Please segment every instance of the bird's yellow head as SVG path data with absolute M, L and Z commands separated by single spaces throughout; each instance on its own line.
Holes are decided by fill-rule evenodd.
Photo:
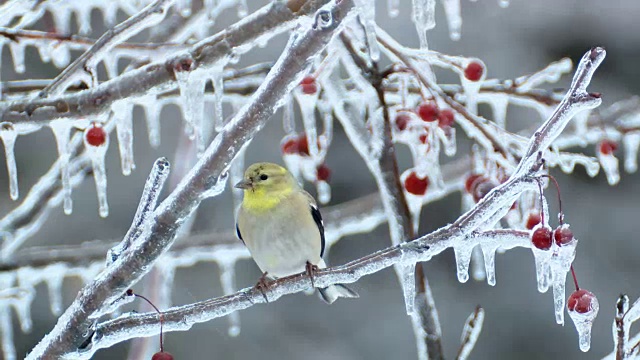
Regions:
M 234 186 L 244 190 L 244 195 L 243 206 L 248 209 L 256 211 L 266 211 L 278 205 L 281 201 L 299 186 L 293 176 L 283 167 L 276 164 L 263 162 L 264 163 L 256 163 L 248 167 L 244 174 L 244 179 Z

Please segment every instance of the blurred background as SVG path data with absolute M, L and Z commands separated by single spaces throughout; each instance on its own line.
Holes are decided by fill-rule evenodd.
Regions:
M 579 351 L 577 334 L 568 317 L 566 327 L 555 325 L 551 292 L 542 295 L 537 291 L 532 253 L 525 249 L 510 250 L 496 259 L 496 287 L 471 280 L 464 285 L 457 281 L 453 252 L 449 249 L 425 265 L 442 325 L 445 355 L 452 359 L 457 352 L 464 321 L 478 304 L 486 310 L 484 325 L 471 359 L 598 359 L 613 351 L 612 326 L 615 301 L 620 293 L 627 293 L 632 301 L 640 297 L 640 269 L 637 221 L 640 208 L 640 175 L 623 173 L 619 185 L 610 188 L 602 173 L 591 179 L 579 165 L 570 176 L 553 169 L 561 185 L 566 218 L 580 242 L 575 266 L 581 286 L 597 294 L 601 310 L 594 326 L 591 351 L 585 354 Z M 562 57 L 571 57 L 575 63 L 590 46 L 605 46 L 608 55 L 588 89 L 603 93 L 603 107 L 640 92 L 638 64 L 640 53 L 640 1 L 626 0 L 613 3 L 596 0 L 557 1 L 553 0 L 514 1 L 506 8 L 501 8 L 496 0 L 462 1 L 462 39 L 457 41 L 450 40 L 441 2 L 436 5 L 437 28 L 429 32 L 430 48 L 447 54 L 479 57 L 487 65 L 489 78 L 511 78 L 531 73 Z M 238 337 L 229 337 L 225 318 L 194 326 L 189 332 L 166 333 L 164 347 L 178 359 L 416 359 L 416 348 L 410 322 L 405 312 L 401 289 L 391 268 L 364 278 L 352 286 L 361 295 L 358 301 L 340 301 L 328 307 L 315 296 L 296 294 L 270 304 L 255 306 L 240 313 L 242 330 Z M 179 108 L 169 105 L 162 110 L 162 146 L 155 150 L 149 146 L 141 108 L 134 110 L 134 150 L 137 169 L 127 178 L 121 172 L 116 140 L 111 142 L 107 157 L 110 215 L 105 220 L 98 216 L 94 182 L 90 178 L 74 191 L 74 214 L 67 216 L 56 208 L 46 223 L 25 246 L 75 244 L 90 240 L 120 240 L 129 227 L 148 172 L 155 158 L 165 155 L 175 166 L 185 159 L 175 154 L 182 122 Z M 375 183 L 337 122 L 326 164 L 331 168 L 332 204 L 338 204 L 376 191 Z M 50 131 L 46 129 L 18 138 L 16 152 L 22 197 L 55 160 L 57 147 Z M 222 295 L 218 269 L 214 263 L 200 263 L 176 273 L 172 301 L 176 306 Z M 15 342 L 20 359 L 55 325 L 45 285 L 39 285 L 32 309 L 34 330 L 24 335 L 15 322 Z M 383 225 L 371 233 L 343 238 L 331 251 L 330 263 L 339 265 L 390 245 L 387 227 Z M 198 213 L 193 232 L 232 232 L 234 224 L 231 196 L 227 190 L 223 195 L 204 201 Z M 248 148 L 246 162 L 267 161 L 282 163 L 279 144 L 283 134 L 280 111 Z M 384 1 L 377 1 L 377 23 L 406 46 L 418 47 L 418 38 L 410 16 L 411 1 L 403 0 L 399 17 L 389 18 Z M 459 193 L 424 207 L 419 233 L 424 234 L 455 220 L 462 209 Z M 277 59 L 288 38 L 282 35 L 242 57 L 237 67 Z M 27 77 L 52 79 L 59 70 L 41 62 L 35 49 L 27 48 Z M 253 286 L 261 273 L 252 260 L 236 263 L 237 287 Z M 540 121 L 536 112 L 509 107 L 508 122 L 517 130 Z M 8 179 L 4 165 L 0 167 L 0 217 L 17 205 L 8 196 Z M 95 359 L 125 358 L 131 342 L 97 352 Z M 74 299 L 80 287 L 79 279 L 69 278 L 64 281 L 64 307 Z M 7 46 L 2 50 L 2 80 L 16 78 Z M 235 8 L 224 12 L 216 25 L 217 30 L 237 20 Z M 91 15 L 96 38 L 104 28 L 102 15 L 96 11 Z M 401 171 L 411 166 L 408 150 L 399 149 Z M 249 12 L 258 8 L 264 1 L 249 1 Z M 552 87 L 567 87 L 571 77 L 566 77 Z M 467 153 L 470 144 L 459 143 L 458 153 Z M 458 81 L 444 74 L 440 81 Z M 595 149 L 586 147 L 583 152 L 592 156 Z M 487 108 L 479 107 L 482 114 L 490 116 Z M 557 206 L 550 196 L 552 211 Z

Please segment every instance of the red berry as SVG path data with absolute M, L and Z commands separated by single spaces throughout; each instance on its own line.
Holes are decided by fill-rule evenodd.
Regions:
M 174 63 L 174 71 L 180 72 L 184 72 L 193 70 L 194 66 L 194 63 L 193 59 L 188 58 L 184 58 Z
M 287 154 L 296 154 L 299 152 L 298 143 L 299 142 L 297 137 L 291 137 L 283 139 L 284 142 L 282 143 L 281 148 L 282 153 Z
M 407 126 L 411 119 L 409 115 L 403 114 L 398 114 L 395 120 L 396 126 L 400 131 L 405 130 Z
M 526 228 L 529 230 L 531 230 L 537 225 L 541 222 L 541 217 L 540 213 L 529 213 L 526 224 Z
M 483 176 L 479 174 L 472 174 L 468 176 L 465 182 L 465 190 L 470 194 L 473 188 L 473 185 L 475 181 L 481 178 L 483 178 Z
M 437 106 L 433 103 L 423 103 L 418 107 L 417 112 L 421 119 L 426 122 L 432 122 L 437 120 L 438 110 Z
M 484 68 L 482 64 L 476 61 L 473 61 L 468 64 L 464 71 L 465 78 L 471 81 L 476 81 L 480 80 L 484 72 Z
M 564 225 L 556 228 L 554 232 L 554 238 L 557 245 L 560 246 L 566 245 L 574 239 L 573 234 L 569 226 L 570 225 Z
M 486 196 L 491 190 L 498 185 L 494 182 L 485 178 L 476 180 L 476 181 L 472 186 L 472 194 L 473 198 L 476 203 Z
M 103 145 L 106 141 L 107 135 L 102 126 L 97 126 L 94 124 L 85 131 L 85 138 L 87 143 L 92 146 L 99 146 Z
M 419 136 L 419 140 L 422 144 L 426 144 L 427 138 L 427 134 L 423 134 Z
M 449 109 L 443 109 L 438 115 L 438 123 L 439 127 L 443 128 L 447 128 L 452 126 L 454 123 L 454 113 Z
M 573 292 L 569 297 L 567 302 L 567 306 L 570 311 L 575 311 L 581 314 L 587 313 L 593 310 L 595 305 L 597 307 L 597 299 L 594 294 L 584 289 L 580 289 Z
M 151 360 L 174 360 L 174 356 L 167 352 L 158 352 L 153 355 Z
M 308 155 L 310 154 L 308 145 L 308 141 L 306 136 L 307 135 L 303 133 L 299 135 L 298 142 L 298 152 L 303 155 Z
M 325 164 L 321 164 L 317 169 L 317 179 L 320 181 L 329 181 L 331 175 L 331 171 Z
M 617 150 L 618 146 L 618 145 L 615 141 L 606 139 L 601 141 L 599 145 L 599 149 L 600 153 L 607 155 L 609 155 L 613 153 Z
M 428 178 L 420 179 L 415 172 L 411 172 L 406 178 L 404 182 L 404 185 L 408 192 L 415 195 L 423 195 L 425 194 L 429 184 Z
M 301 87 L 303 93 L 309 95 L 315 94 L 317 91 L 317 87 L 315 79 L 313 76 L 305 76 L 300 83 Z
M 535 229 L 532 235 L 531 240 L 534 246 L 539 249 L 543 250 L 547 250 L 551 247 L 552 241 L 552 232 L 551 228 L 545 226 L 543 227 L 539 227 Z

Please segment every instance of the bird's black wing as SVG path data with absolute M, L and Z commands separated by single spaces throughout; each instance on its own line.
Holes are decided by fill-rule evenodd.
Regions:
M 238 224 L 236 221 L 236 232 L 237 236 L 243 243 L 244 244 L 246 245 L 241 235 L 240 230 L 238 226 Z
M 312 204 L 310 207 L 312 216 L 318 227 L 320 232 L 321 238 L 321 252 L 320 256 L 322 257 L 324 253 L 325 245 L 325 240 L 324 227 L 322 217 L 319 210 L 316 205 Z

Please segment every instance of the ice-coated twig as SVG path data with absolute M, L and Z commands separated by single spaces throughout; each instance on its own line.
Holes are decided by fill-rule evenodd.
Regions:
M 296 6 L 297 1 L 292 0 L 288 2 L 274 2 L 254 12 L 228 28 L 192 46 L 187 54 L 182 54 L 169 58 L 163 63 L 153 63 L 120 75 L 93 88 L 76 93 L 50 97 L 45 99 L 30 99 L 7 102 L 0 102 L 0 121 L 17 122 L 37 122 L 44 123 L 62 116 L 70 120 L 95 116 L 110 111 L 112 104 L 116 101 L 155 93 L 168 87 L 177 86 L 174 70 L 175 65 L 188 58 L 195 60 L 198 66 L 205 66 L 213 64 L 234 51 L 238 54 L 248 51 L 255 43 L 257 39 L 266 36 L 272 37 L 292 28 L 300 18 L 313 13 L 330 0 L 310 0 Z
M 176 188 L 156 209 L 147 229 L 129 249 L 123 252 L 116 262 L 102 272 L 93 282 L 81 290 L 76 299 L 59 319 L 56 325 L 29 354 L 27 359 L 56 358 L 74 351 L 84 342 L 90 326 L 89 317 L 118 298 L 152 268 L 152 264 L 173 244 L 180 225 L 197 207 L 204 198 L 217 195 L 224 189 L 230 163 L 242 146 L 258 132 L 281 104 L 283 99 L 300 81 L 314 56 L 324 49 L 353 8 L 353 1 L 343 0 L 330 6 L 324 7 L 316 12 L 314 26 L 301 33 L 294 34 L 286 48 L 250 102 L 233 117 L 216 137 L 197 163 Z M 272 4 L 272 9 L 287 5 L 277 2 Z
M 461 339 L 461 344 L 456 359 L 459 360 L 466 360 L 475 346 L 478 337 L 482 329 L 484 318 L 484 309 L 478 305 L 475 310 L 467 319 L 463 328 Z
M 77 58 L 66 68 L 46 87 L 39 94 L 40 97 L 46 97 L 51 94 L 56 95 L 60 94 L 65 91 L 67 86 L 75 82 L 80 79 L 84 79 L 88 77 L 92 79 L 86 84 L 90 87 L 97 85 L 96 76 L 96 66 L 102 59 L 112 48 L 134 36 L 141 31 L 157 24 L 163 20 L 169 7 L 172 5 L 175 0 L 156 0 L 144 8 L 139 12 L 105 33 L 90 48 Z
M 627 327 L 625 325 L 625 315 L 629 309 L 629 300 L 628 296 L 623 294 L 618 299 L 616 303 L 616 313 L 613 326 L 614 334 L 614 349 L 616 356 L 616 360 L 624 360 L 626 357 L 626 345 L 629 339 L 629 335 Z
M 384 77 L 373 58 L 370 66 L 366 66 L 368 62 L 362 59 L 353 46 L 348 36 L 343 33 L 341 39 L 353 60 L 360 68 L 363 73 L 369 75 L 369 80 L 377 95 L 377 105 L 382 109 L 382 148 L 377 157 L 373 156 L 364 159 L 377 183 L 385 211 L 389 219 L 389 227 L 392 243 L 396 244 L 402 241 L 406 241 L 415 237 L 411 216 L 400 179 L 395 147 L 392 136 L 392 127 L 383 87 Z M 415 289 L 417 283 L 417 292 L 405 289 L 405 297 L 409 293 L 412 298 L 404 301 L 412 301 L 414 310 L 410 313 L 418 346 L 418 355 L 420 359 L 443 359 L 441 340 L 441 330 L 439 324 L 437 311 L 432 296 L 427 299 L 427 292 L 431 295 L 429 284 L 422 266 L 419 264 L 403 270 L 409 273 L 409 279 L 401 284 L 403 288 L 408 287 Z M 365 147 L 358 151 L 362 156 L 371 155 L 367 150 L 373 145 L 364 143 Z M 371 116 L 377 116 L 378 110 Z M 353 129 L 353 125 L 344 127 Z M 358 147 L 358 143 L 353 143 L 354 146 Z M 405 276 L 399 273 L 401 279 Z M 341 121 L 347 120 L 342 117 Z
M 170 164 L 166 158 L 160 158 L 155 161 L 145 184 L 142 195 L 132 222 L 131 226 L 120 243 L 111 249 L 108 256 L 107 263 L 110 264 L 117 260 L 118 256 L 130 246 L 133 241 L 135 241 L 144 230 L 146 225 L 156 206 L 160 193 L 167 178 L 170 172 Z
M 427 260 L 450 247 L 457 241 L 461 240 L 458 229 L 450 226 L 424 236 L 413 241 L 386 248 L 341 266 L 320 270 L 314 277 L 315 284 L 322 287 L 337 283 L 352 283 L 364 276 L 369 275 L 398 264 L 408 265 Z M 186 331 L 196 324 L 222 317 L 232 312 L 243 310 L 257 304 L 266 303 L 262 293 L 254 288 L 246 288 L 234 294 L 164 310 L 164 331 Z M 89 358 L 98 350 L 135 337 L 152 336 L 159 333 L 157 313 L 145 313 L 143 314 L 129 314 L 98 324 L 87 349 L 73 354 L 81 358 Z M 501 244 L 506 249 L 521 247 L 530 248 L 529 232 L 510 230 L 492 230 L 473 234 L 472 238 L 480 244 Z M 305 272 L 273 281 L 266 293 L 269 302 L 273 302 L 285 295 L 306 291 L 309 287 L 309 279 Z

